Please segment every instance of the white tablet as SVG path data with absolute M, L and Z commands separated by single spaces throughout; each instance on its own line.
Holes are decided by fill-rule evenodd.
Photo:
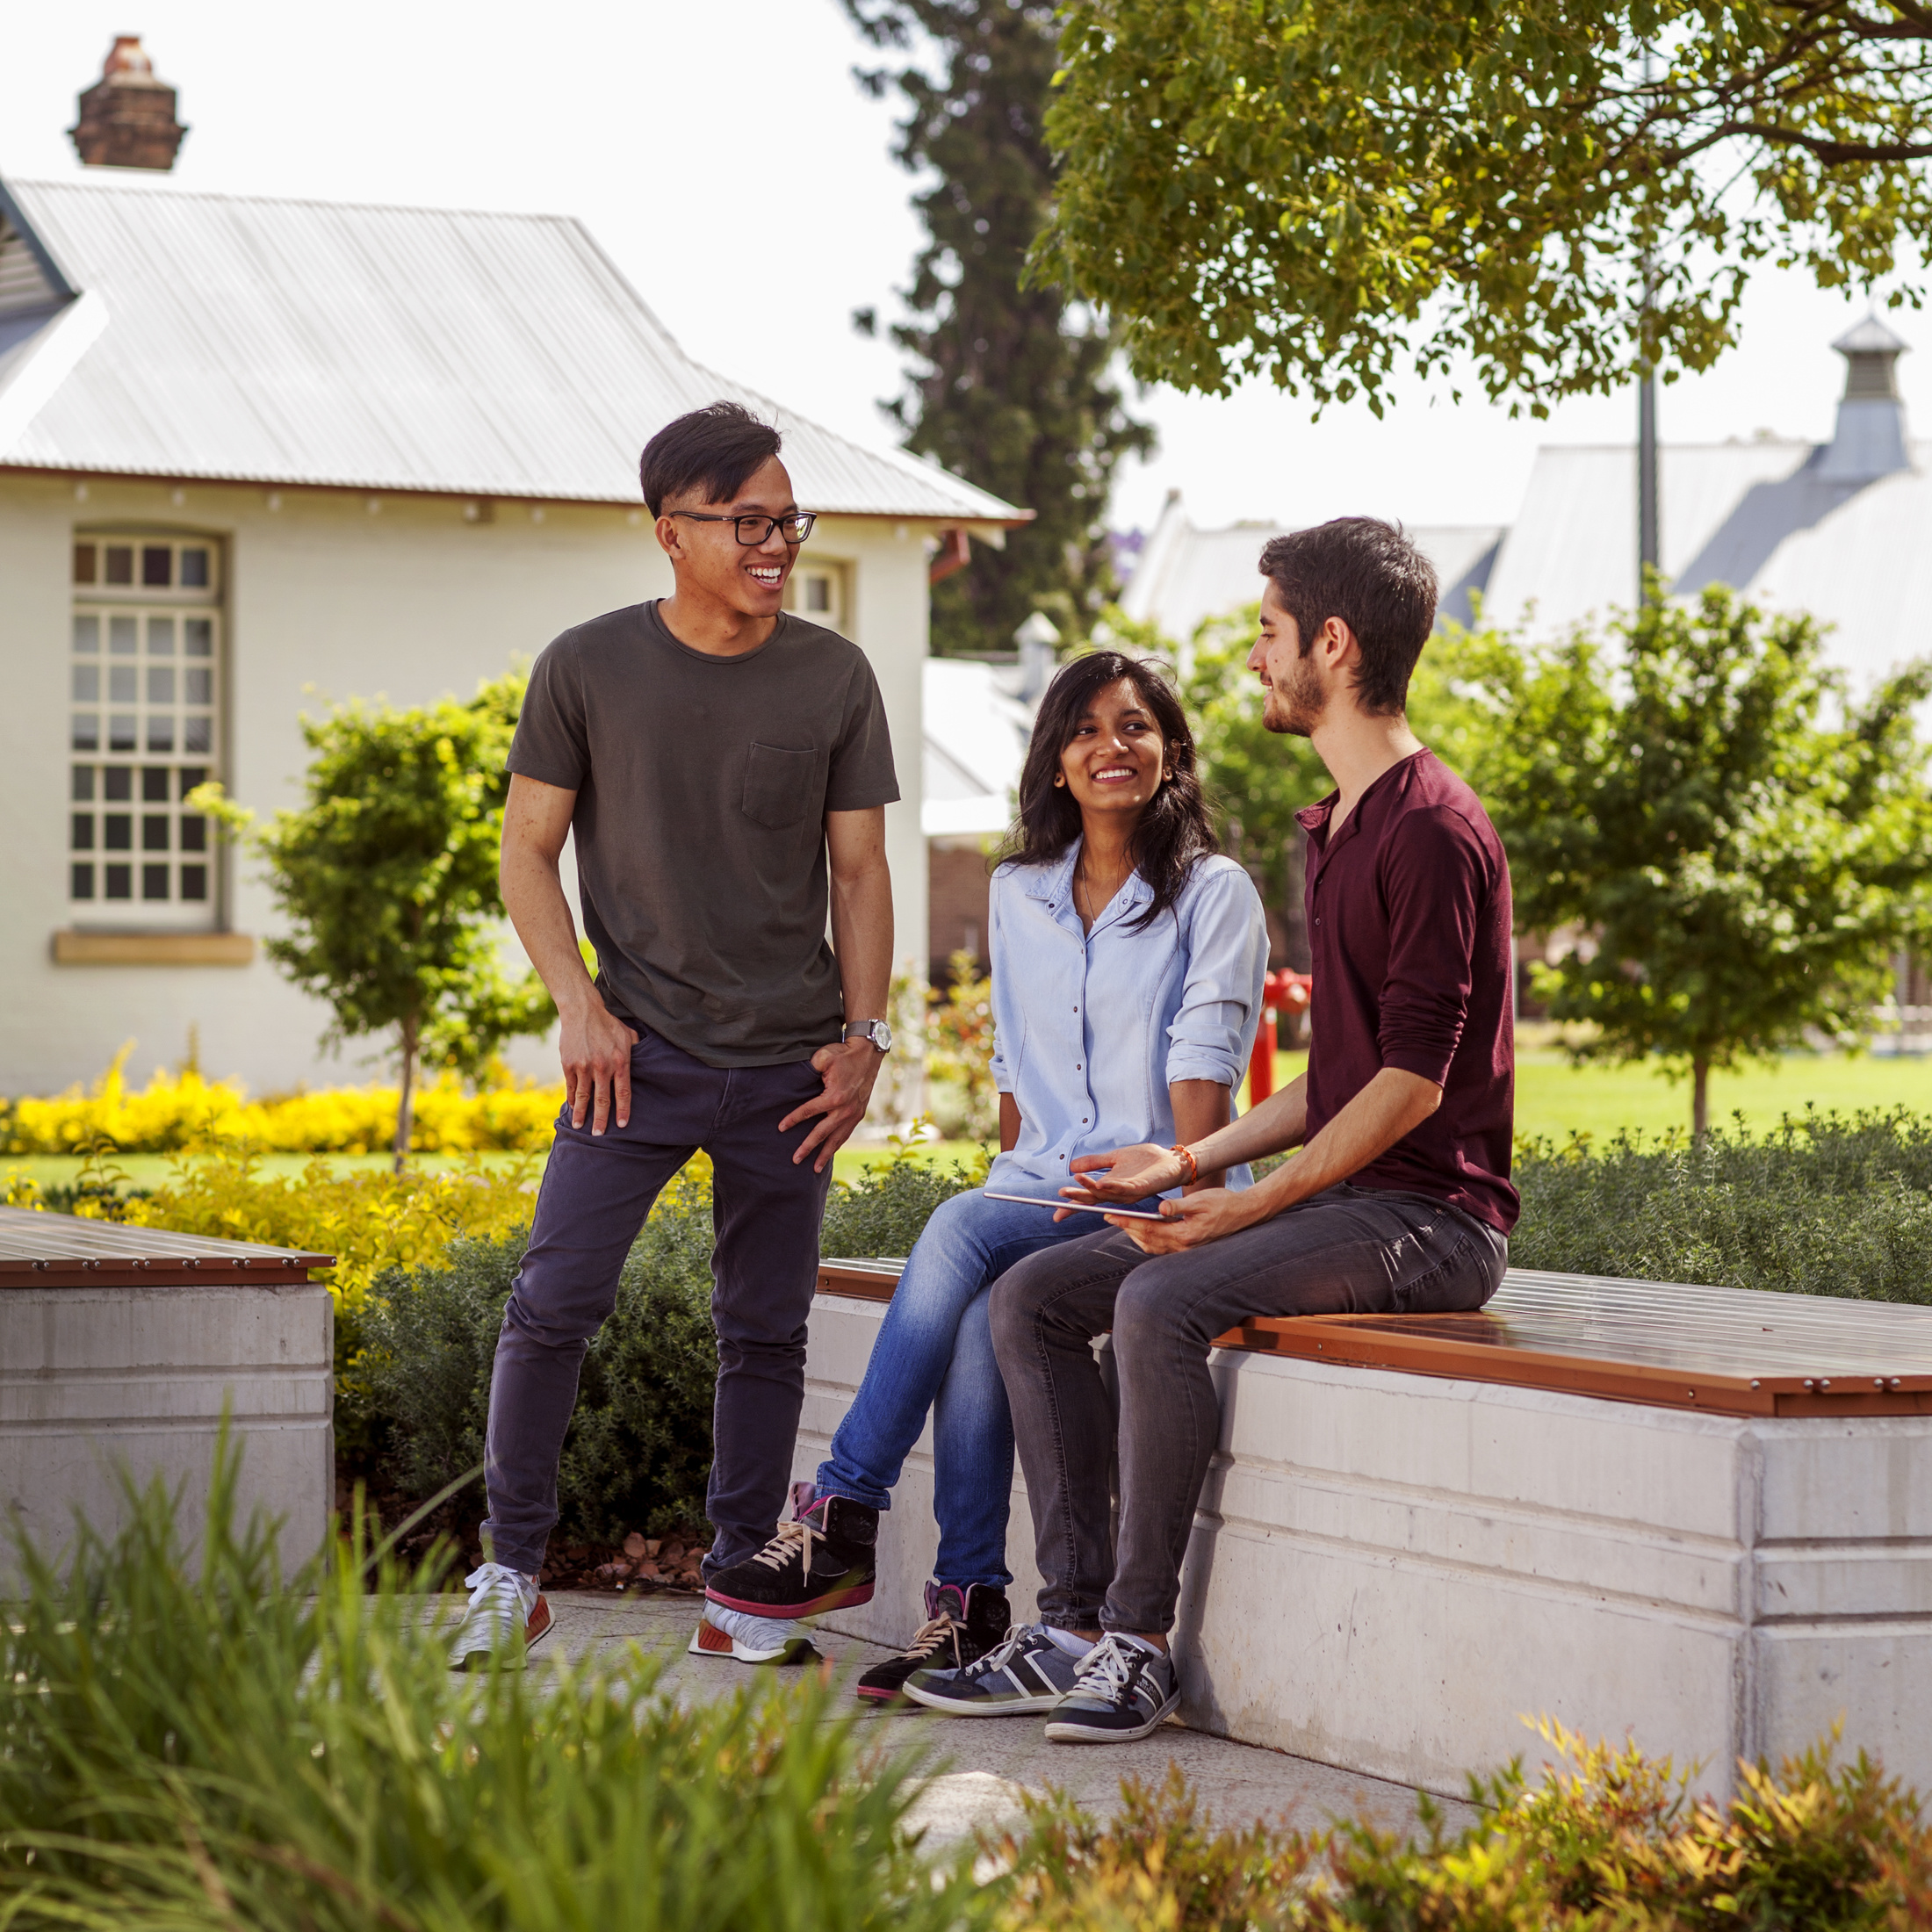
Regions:
M 988 1188 L 982 1191 L 985 1198 L 1023 1203 L 1054 1209 L 1064 1208 L 1072 1212 L 1086 1212 L 1150 1221 L 1167 1221 L 1174 1219 L 1159 1213 L 1110 1204 L 1085 1204 L 1065 1200 L 1004 1192 Z

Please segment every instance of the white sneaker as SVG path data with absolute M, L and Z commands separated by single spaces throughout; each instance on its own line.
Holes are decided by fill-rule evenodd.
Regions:
M 530 1649 L 549 1633 L 553 1623 L 546 1598 L 538 1590 L 536 1578 L 494 1562 L 486 1561 L 464 1580 L 472 1594 L 451 1644 L 451 1669 L 467 1670 L 485 1668 L 498 1656 L 506 1668 L 523 1669 Z
M 817 1659 L 820 1656 L 806 1631 L 797 1621 L 760 1618 L 707 1601 L 688 1648 L 690 1654 L 729 1659 L 755 1664 L 794 1664 Z

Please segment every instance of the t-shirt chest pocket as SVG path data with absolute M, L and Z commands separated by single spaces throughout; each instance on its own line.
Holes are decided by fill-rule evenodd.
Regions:
M 818 757 L 815 747 L 778 747 L 754 741 L 749 750 L 742 799 L 742 811 L 752 821 L 771 829 L 782 829 L 798 823 L 812 807 Z

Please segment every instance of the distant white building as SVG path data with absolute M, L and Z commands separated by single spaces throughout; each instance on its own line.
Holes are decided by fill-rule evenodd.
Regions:
M 258 954 L 277 915 L 254 868 L 210 848 L 207 825 L 181 801 L 205 776 L 261 811 L 295 803 L 305 760 L 298 715 L 357 695 L 411 704 L 470 692 L 577 620 L 669 591 L 669 573 L 638 501 L 635 464 L 644 442 L 674 415 L 724 396 L 741 399 L 780 423 L 800 501 L 823 514 L 792 582 L 799 609 L 852 637 L 873 661 L 890 712 L 905 800 L 887 814 L 899 948 L 923 965 L 927 883 L 920 814 L 929 572 L 974 537 L 996 543 L 1024 514 L 914 457 L 863 449 L 693 362 L 574 220 L 182 193 L 163 184 L 88 182 L 0 185 L 0 651 L 9 700 L 0 713 L 0 804 L 12 830 L 0 861 L 0 1092 L 45 1091 L 96 1074 L 124 1039 L 139 1039 L 134 1075 L 180 1057 L 194 1027 L 207 1070 L 269 1089 L 342 1074 L 316 1055 L 325 1013 L 287 984 Z
M 1894 376 L 1897 359 L 1908 345 L 1873 316 L 1832 345 L 1846 360 L 1846 383 L 1832 436 L 1822 443 L 1764 437 L 1704 445 L 1664 444 L 1660 452 L 1661 571 L 1680 595 L 1724 582 L 1770 608 L 1806 610 L 1833 628 L 1826 650 L 1864 687 L 1900 662 L 1932 650 L 1932 447 L 1911 442 Z M 1501 545 L 1484 601 L 1486 618 L 1544 638 L 1636 602 L 1636 455 L 1631 445 L 1546 447 L 1539 453 L 1521 510 Z
M 1170 493 L 1159 519 L 1143 544 L 1120 601 L 1123 614 L 1139 622 L 1151 622 L 1179 644 L 1187 644 L 1202 621 L 1229 615 L 1258 600 L 1262 588 L 1258 561 L 1266 542 L 1297 527 L 1263 522 L 1244 522 L 1208 530 L 1194 526 L 1177 490 Z M 1483 594 L 1506 530 L 1492 526 L 1422 526 L 1409 532 L 1436 566 L 1440 582 L 1439 615 L 1444 620 L 1469 623 L 1474 595 Z

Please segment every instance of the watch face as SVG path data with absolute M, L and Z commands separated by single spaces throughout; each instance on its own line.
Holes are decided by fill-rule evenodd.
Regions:
M 890 1052 L 893 1037 L 889 1025 L 883 1021 L 873 1021 L 868 1028 L 868 1034 L 875 1047 L 882 1053 Z

